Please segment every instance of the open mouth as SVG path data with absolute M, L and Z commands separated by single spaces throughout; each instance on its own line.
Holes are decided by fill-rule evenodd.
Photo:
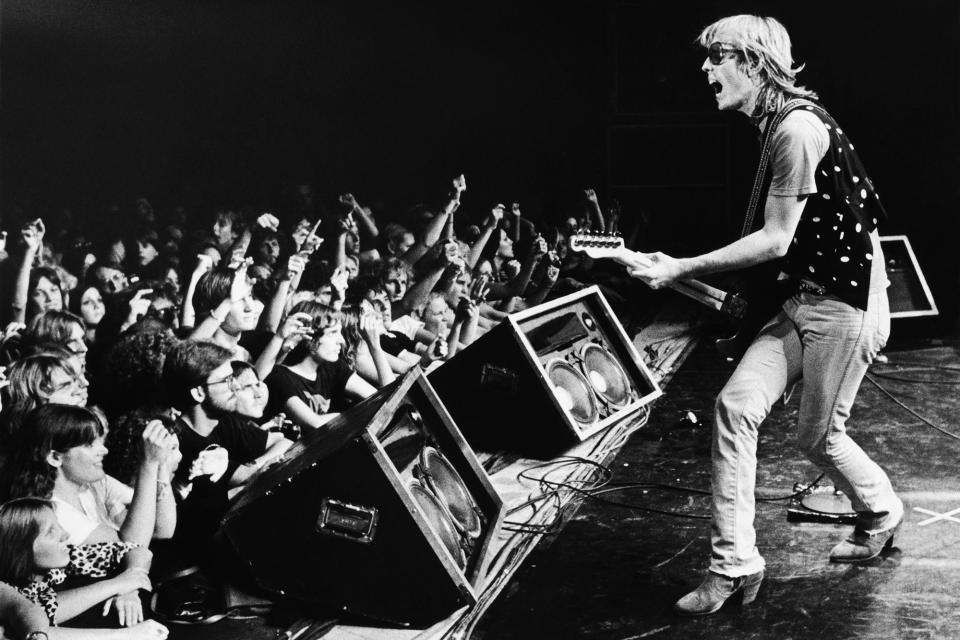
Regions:
M 711 90 L 712 88 L 714 92 L 714 93 L 718 95 L 722 90 L 723 88 L 722 84 L 716 81 L 710 83 Z

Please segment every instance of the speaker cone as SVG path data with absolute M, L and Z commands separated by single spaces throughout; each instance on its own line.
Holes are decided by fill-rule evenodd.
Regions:
M 580 354 L 582 367 L 585 375 L 596 393 L 611 405 L 617 408 L 625 406 L 630 400 L 632 387 L 628 377 L 620 364 L 612 353 L 602 346 L 594 343 L 590 343 L 583 346 Z
M 439 537 L 450 555 L 461 569 L 466 568 L 467 559 L 460 545 L 460 536 L 456 531 L 443 505 L 425 485 L 416 479 L 411 479 L 408 484 L 408 488 L 412 496 L 425 515 L 430 526 Z
M 420 453 L 420 468 L 423 475 L 422 479 L 434 493 L 446 506 L 458 530 L 471 539 L 480 537 L 482 526 L 477 505 L 460 476 L 451 464 L 437 449 L 427 446 Z
M 565 361 L 557 359 L 547 365 L 548 378 L 553 386 L 555 395 L 563 408 L 568 411 L 577 422 L 584 424 L 591 424 L 596 421 L 598 414 L 598 408 L 590 385 L 584 376 L 574 367 Z

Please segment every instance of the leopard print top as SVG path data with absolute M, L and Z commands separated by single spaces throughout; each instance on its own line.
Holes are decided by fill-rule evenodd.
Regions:
M 70 560 L 66 567 L 49 570 L 46 575 L 17 590 L 33 602 L 42 606 L 49 620 L 50 624 L 54 626 L 58 603 L 54 585 L 62 584 L 68 576 L 87 576 L 95 578 L 106 578 L 118 569 L 123 559 L 131 549 L 139 547 L 139 544 L 120 542 L 106 542 L 93 544 L 70 545 L 69 550 Z

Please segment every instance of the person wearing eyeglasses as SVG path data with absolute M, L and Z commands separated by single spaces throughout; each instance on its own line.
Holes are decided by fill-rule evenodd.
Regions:
M 86 406 L 88 398 L 88 383 L 80 369 L 80 364 L 65 348 L 54 345 L 45 345 L 46 351 L 29 354 L 14 363 L 7 372 L 9 379 L 9 400 L 0 416 L 0 452 L 12 451 L 15 436 L 25 415 L 37 407 L 49 404 L 63 404 L 75 406 Z
M 254 366 L 248 363 L 234 360 L 231 364 L 235 379 L 234 394 L 237 402 L 236 413 L 251 420 L 258 420 L 262 418 L 269 399 L 269 391 L 266 385 L 260 378 Z
M 708 53 L 701 67 L 719 110 L 743 112 L 760 131 L 769 186 L 764 190 L 764 172 L 757 176 L 756 203 L 763 202 L 761 225 L 755 230 L 746 222 L 742 238 L 707 254 L 678 259 L 662 253 L 645 254 L 651 265 L 631 267 L 630 273 L 656 289 L 677 280 L 777 261 L 786 295 L 748 348 L 717 399 L 712 454 L 713 500 L 709 572 L 700 586 L 674 604 L 677 614 L 704 615 L 717 611 L 729 597 L 741 592 L 744 604 L 755 599 L 766 567 L 756 545 L 754 498 L 758 428 L 776 400 L 797 381 L 804 379 L 798 419 L 798 445 L 849 498 L 858 515 L 854 531 L 828 553 L 831 562 L 864 563 L 889 548 L 905 511 L 886 474 L 846 433 L 846 423 L 866 368 L 889 338 L 890 323 L 883 255 L 876 226 L 886 213 L 848 135 L 817 101 L 817 94 L 797 84 L 789 34 L 776 19 L 738 14 L 706 26 L 698 40 Z
M 209 542 L 216 529 L 219 518 L 225 511 L 229 491 L 242 486 L 270 461 L 278 457 L 293 444 L 279 433 L 264 431 L 238 413 L 237 391 L 239 387 L 230 350 L 212 342 L 187 340 L 175 345 L 166 356 L 162 374 L 163 386 L 172 405 L 179 412 L 178 429 L 182 459 L 174 475 L 174 483 L 181 495 L 188 498 L 182 503 L 177 538 L 188 546 L 180 545 L 194 553 L 203 548 L 189 542 Z

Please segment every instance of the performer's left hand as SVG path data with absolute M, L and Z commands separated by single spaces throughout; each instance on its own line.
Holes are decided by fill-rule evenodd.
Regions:
M 670 284 L 681 277 L 681 268 L 679 260 L 661 252 L 657 252 L 643 255 L 651 263 L 647 266 L 627 267 L 628 273 L 633 277 L 640 279 L 653 289 L 657 289 Z

